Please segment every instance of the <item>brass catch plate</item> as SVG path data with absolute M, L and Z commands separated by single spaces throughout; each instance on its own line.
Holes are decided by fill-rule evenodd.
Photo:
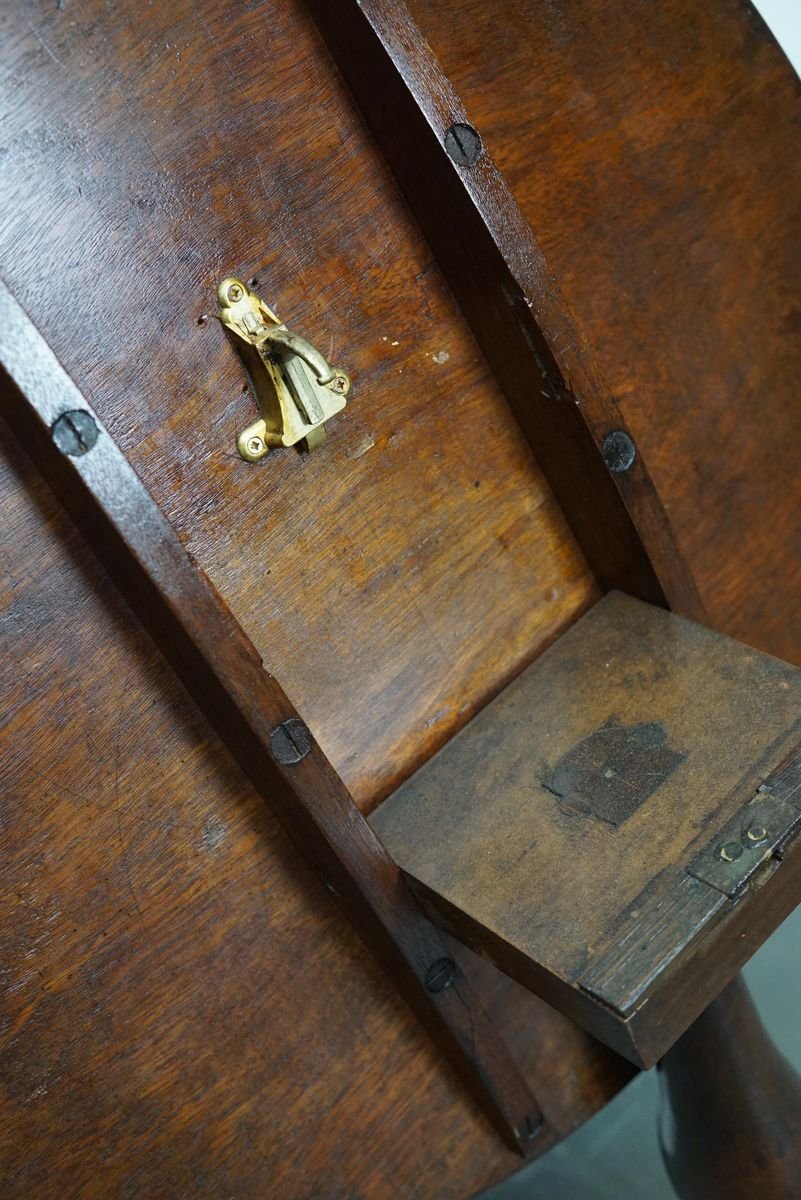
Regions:
M 228 276 L 217 288 L 220 320 L 240 353 L 252 384 L 260 410 L 260 417 L 240 433 L 236 443 L 240 454 L 248 462 L 258 461 L 273 447 L 299 445 L 311 449 L 320 444 L 325 436 L 325 423 L 345 407 L 350 387 L 350 377 L 340 368 L 331 366 L 323 355 L 303 337 L 291 332 L 272 310 L 240 279 Z

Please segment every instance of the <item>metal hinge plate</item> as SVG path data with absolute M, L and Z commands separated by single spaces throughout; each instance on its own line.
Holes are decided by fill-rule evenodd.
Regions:
M 769 858 L 781 859 L 782 846 L 801 829 L 801 756 L 797 756 L 783 769 L 760 787 L 752 798 L 723 828 L 687 868 L 688 873 L 728 896 L 734 896 Z

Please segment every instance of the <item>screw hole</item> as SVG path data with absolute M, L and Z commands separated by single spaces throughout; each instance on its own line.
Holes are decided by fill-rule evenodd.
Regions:
M 258 278 L 253 276 L 248 282 L 248 287 L 254 288 L 258 286 Z
M 198 326 L 204 326 L 208 321 L 208 317 L 206 314 L 202 314 L 202 315 L 198 317 L 197 322 Z

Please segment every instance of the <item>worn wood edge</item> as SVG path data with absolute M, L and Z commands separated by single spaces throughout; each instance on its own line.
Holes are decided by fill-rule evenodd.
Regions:
M 86 400 L 7 288 L 0 282 L 0 389 L 4 417 L 86 538 L 117 587 L 265 801 L 285 827 L 307 861 L 338 900 L 367 945 L 394 982 L 509 1147 L 524 1155 L 536 1153 L 544 1118 L 498 1030 L 491 1023 L 461 970 L 444 990 L 431 992 L 424 981 L 432 963 L 449 958 L 448 943 L 414 898 L 397 867 L 313 738 L 307 757 L 292 766 L 282 765 L 271 752 L 271 733 L 296 713 L 276 680 L 263 667 L 260 656 L 216 590 L 179 541 L 176 534 Z M 81 457 L 69 457 L 56 447 L 50 429 L 60 414 L 78 409 L 89 413 L 100 431 L 95 445 Z
M 611 1004 L 608 987 L 615 956 L 578 982 L 583 989 L 616 1012 L 628 1027 L 639 1058 L 649 1068 L 662 1058 L 709 1004 L 713 1002 L 782 921 L 801 903 L 801 829 L 796 821 L 769 848 L 769 852 L 759 866 L 750 871 L 739 889 L 731 897 L 711 883 L 697 878 L 686 867 L 683 885 L 690 896 L 696 896 L 697 917 L 702 914 L 704 895 L 708 902 L 708 914 L 696 923 L 688 952 L 681 956 L 668 949 L 663 960 L 640 985 Z M 769 777 L 764 785 L 786 799 L 796 811 L 801 811 L 798 780 L 801 756 L 797 747 Z M 671 1013 L 671 1031 L 668 1037 L 660 1023 L 653 1020 L 654 1010 Z M 735 817 L 739 825 L 751 804 L 750 800 Z M 712 841 L 727 837 L 725 825 Z M 624 953 L 616 955 L 624 967 Z M 677 1012 L 681 1014 L 676 1032 Z
M 708 899 L 707 928 L 695 938 L 690 953 L 675 959 L 650 987 L 643 990 L 630 1010 L 621 1010 L 578 980 L 572 982 L 564 980 L 530 958 L 516 946 L 481 925 L 413 876 L 406 874 L 410 884 L 433 919 L 452 936 L 530 990 L 638 1068 L 651 1069 L 664 1055 L 700 1014 L 728 984 L 775 929 L 801 901 L 801 838 L 783 850 L 788 860 L 784 871 L 779 860 L 773 860 L 773 870 L 757 875 L 740 896 L 731 901 L 709 885 L 698 882 L 700 904 Z M 756 898 L 761 887 L 773 881 L 771 909 Z M 672 1016 L 669 1033 L 652 1015 L 658 1007 Z
M 688 1016 L 683 1015 L 683 1033 L 725 988 L 762 944 L 801 902 L 801 827 L 794 820 L 778 838 L 769 843 L 769 851 L 759 866 L 748 872 L 739 888 L 732 894 L 717 892 L 723 901 L 685 959 L 669 966 L 659 979 L 659 989 L 664 991 L 664 1004 L 677 1005 L 686 995 Z M 755 794 L 773 796 L 789 808 L 801 814 L 801 747 L 796 745 L 766 778 Z M 645 1056 L 654 1062 L 664 1054 L 641 1029 L 644 1005 L 657 1000 L 656 989 L 652 992 L 645 986 L 630 996 L 622 1007 L 632 1027 L 632 1035 L 641 1045 Z M 695 978 L 702 978 L 710 994 L 705 999 L 699 996 Z M 770 889 L 772 902 L 770 906 L 757 898 L 763 889 Z M 739 824 L 753 803 L 753 797 L 736 816 Z M 692 966 L 703 959 L 703 968 L 696 977 Z M 711 893 L 718 891 L 713 883 L 706 883 Z M 687 880 L 695 879 L 688 867 Z M 725 837 L 725 828 L 718 836 Z
M 688 848 L 677 886 L 664 886 L 665 877 L 672 878 L 679 862 L 664 870 L 628 905 L 629 910 L 650 913 L 648 920 L 631 925 L 625 933 L 620 925 L 611 932 L 605 947 L 600 947 L 592 969 L 579 980 L 582 987 L 624 1014 L 632 1014 L 653 983 L 668 969 L 678 952 L 670 929 L 679 922 L 685 931 L 685 944 L 697 934 L 703 938 L 714 915 L 726 911 L 725 901 L 741 899 L 753 881 L 767 882 L 772 861 L 781 862 L 786 848 L 801 830 L 801 755 L 798 739 L 801 734 L 801 720 L 781 732 L 728 793 Z M 731 861 L 725 881 L 713 874 L 698 873 L 698 861 L 706 862 L 725 842 L 741 840 L 742 832 L 755 819 L 765 826 L 766 837 L 751 850 L 744 846 L 741 858 Z M 643 972 L 641 954 L 645 948 L 649 968 Z M 740 801 L 731 816 L 732 801 Z
M 582 991 L 575 982 L 563 978 L 534 960 L 512 942 L 485 926 L 409 872 L 403 871 L 409 885 L 433 920 L 451 936 L 539 997 L 601 1042 L 639 1068 L 646 1066 L 641 1058 L 627 1021 L 613 1007 Z
M 801 902 L 801 838 L 796 837 L 783 848 L 781 858 L 769 860 L 765 870 L 755 876 L 738 896 L 731 900 L 726 899 L 703 936 L 697 938 L 690 954 L 674 963 L 660 978 L 658 989 L 643 995 L 636 1009 L 627 1020 L 632 1040 L 644 1062 L 650 1066 L 660 1060 L 676 1041 L 733 979 L 765 941 Z M 670 1009 L 673 1021 L 677 1011 L 681 1012 L 680 1033 L 667 1044 L 652 1019 L 647 1028 L 644 1019 L 645 1006 L 659 1002 Z M 762 887 L 771 887 L 771 907 L 758 897 Z
M 632 932 L 634 952 L 645 937 L 651 954 L 654 940 L 664 937 L 664 953 L 632 990 L 615 994 L 610 985 L 618 969 L 626 970 L 630 948 L 616 943 L 606 958 L 589 972 L 567 979 L 536 962 L 511 941 L 487 927 L 405 869 L 404 874 L 426 910 L 443 929 L 536 994 L 636 1066 L 648 1070 L 664 1056 L 709 1003 L 713 1001 L 760 946 L 801 901 L 801 830 L 795 822 L 771 848 L 763 863 L 749 875 L 733 898 L 685 870 L 679 883 L 682 919 L 692 930 L 680 946 L 671 935 L 678 909 L 675 897 L 655 914 L 652 925 L 644 931 L 640 925 Z M 797 746 L 767 778 L 764 785 L 801 811 L 801 755 Z M 655 1017 L 654 1013 L 670 1013 L 670 1025 Z M 769 888 L 771 904 L 761 892 Z M 747 811 L 751 801 L 738 814 L 738 819 Z
M 456 122 L 470 123 L 465 109 L 404 5 L 386 0 L 308 0 L 308 5 L 342 73 L 384 153 L 590 565 L 605 590 L 616 588 L 704 622 L 704 607 L 641 454 L 627 472 L 613 475 L 604 464 L 601 448 L 608 433 L 626 429 L 617 405 L 592 363 L 590 353 L 530 227 L 485 146 L 474 166 L 459 166 L 450 159 L 444 147 L 445 132 Z

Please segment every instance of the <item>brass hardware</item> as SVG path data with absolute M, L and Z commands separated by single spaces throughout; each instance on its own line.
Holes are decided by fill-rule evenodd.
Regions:
M 274 447 L 295 445 L 304 441 L 308 450 L 318 446 L 325 438 L 325 422 L 345 407 L 350 385 L 349 375 L 330 365 L 321 353 L 305 339 L 291 332 L 257 295 L 238 279 L 229 276 L 219 284 L 217 291 L 221 322 L 232 337 L 243 359 L 255 392 L 261 416 L 240 433 L 237 442 L 239 453 L 246 461 L 257 462 Z
M 707 847 L 699 853 L 687 867 L 689 874 L 729 896 L 735 895 L 771 855 L 780 861 L 783 845 L 801 831 L 801 810 L 792 802 L 788 803 L 784 796 L 795 797 L 798 766 L 795 760 L 789 769 L 778 775 L 768 784 L 763 784 L 745 807 L 735 814 Z

